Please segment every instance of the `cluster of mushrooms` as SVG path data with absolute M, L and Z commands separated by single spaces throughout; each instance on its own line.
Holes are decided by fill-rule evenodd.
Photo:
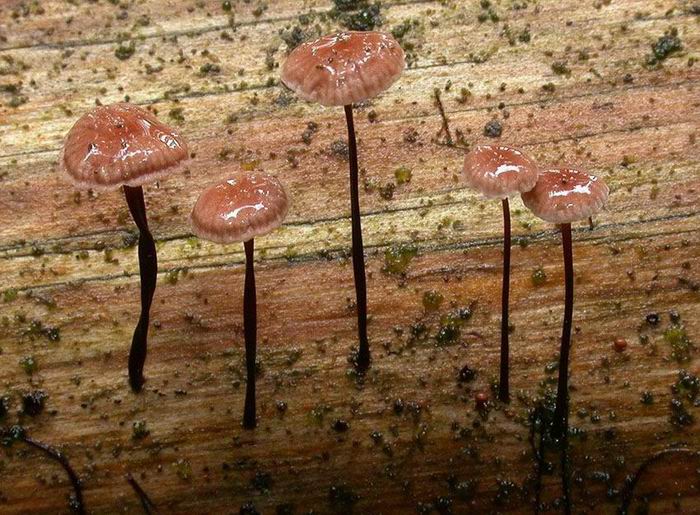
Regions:
M 133 335 L 128 364 L 130 385 L 135 393 L 143 389 L 150 309 L 156 285 L 157 269 L 156 247 L 148 226 L 143 187 L 176 171 L 189 156 L 186 142 L 176 131 L 162 123 L 149 111 L 126 102 L 96 108 L 81 117 L 68 133 L 59 163 L 76 187 L 95 190 L 123 189 L 130 212 L 140 232 L 138 248 L 141 285 L 141 313 Z M 488 197 L 502 199 L 504 226 L 504 243 L 499 400 L 509 402 L 509 345 L 508 308 L 511 235 L 510 229 L 509 196 L 521 194 L 524 204 L 537 216 L 561 227 L 565 272 L 565 309 L 562 335 L 555 421 L 559 432 L 566 432 L 568 415 L 568 370 L 573 304 L 573 276 L 571 222 L 591 217 L 602 208 L 608 196 L 608 188 L 602 180 L 582 171 L 566 168 L 541 169 L 534 161 L 519 150 L 503 146 L 477 146 L 465 156 L 463 178 L 467 185 Z M 353 117 L 353 104 L 365 101 L 384 91 L 398 79 L 405 67 L 404 52 L 392 36 L 378 32 L 341 32 L 299 45 L 289 55 L 282 68 L 282 83 L 306 100 L 329 106 L 344 106 L 348 131 L 353 267 L 356 295 L 358 349 L 355 364 L 361 374 L 370 366 L 370 348 L 367 333 L 366 281 L 359 200 L 358 160 Z M 268 233 L 281 225 L 288 211 L 288 194 L 278 179 L 264 172 L 236 170 L 202 192 L 191 213 L 191 228 L 198 237 L 220 243 L 243 242 L 246 259 L 244 294 L 244 332 L 247 376 L 243 426 L 252 429 L 256 424 L 255 399 L 256 305 L 254 266 L 254 238 Z

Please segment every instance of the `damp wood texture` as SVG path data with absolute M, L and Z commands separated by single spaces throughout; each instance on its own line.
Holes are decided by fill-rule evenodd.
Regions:
M 607 209 L 592 221 L 573 226 L 575 289 L 571 374 L 571 493 L 574 512 L 615 513 L 630 494 L 629 511 L 700 513 L 700 468 L 696 454 L 671 451 L 645 461 L 670 448 L 699 449 L 700 304 L 700 32 L 698 3 L 691 0 L 385 1 L 380 5 L 353 1 L 108 1 L 8 0 L 0 5 L 0 386 L 2 426 L 22 425 L 28 438 L 60 448 L 80 478 L 88 513 L 139 512 L 139 488 L 161 513 L 291 513 L 533 512 L 537 489 L 536 435 L 528 412 L 554 386 L 564 298 L 561 240 L 557 229 L 536 219 L 514 198 L 511 304 L 511 404 L 496 402 L 499 355 L 502 225 L 501 202 L 484 200 L 458 183 L 465 148 L 480 141 L 518 146 L 543 164 L 578 166 L 603 177 L 612 189 Z M 62 138 L 77 118 L 93 106 L 126 100 L 149 108 L 188 137 L 193 158 L 180 173 L 144 189 L 159 262 L 143 393 L 132 394 L 127 381 L 127 353 L 139 309 L 137 233 L 120 192 L 80 194 L 61 178 L 57 165 Z M 279 64 L 299 41 L 346 27 L 391 30 L 406 50 L 410 67 L 390 90 L 356 109 L 372 364 L 364 379 L 356 376 L 349 361 L 357 341 L 351 261 L 346 132 L 343 111 L 301 102 L 279 85 Z M 201 189 L 240 169 L 269 171 L 287 185 L 292 205 L 284 227 L 255 241 L 258 311 L 258 426 L 253 432 L 240 426 L 245 388 L 243 317 L 244 246 L 211 244 L 192 237 L 187 217 Z M 0 513 L 68 513 L 71 481 L 59 464 L 21 442 L 0 449 Z M 549 449 L 541 481 L 542 513 L 562 511 L 559 456 Z

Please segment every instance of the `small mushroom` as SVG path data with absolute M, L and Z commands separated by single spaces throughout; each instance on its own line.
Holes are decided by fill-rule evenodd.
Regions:
M 146 358 L 149 314 L 157 280 L 157 260 L 155 244 L 147 223 L 146 210 L 142 187 L 174 172 L 179 164 L 188 157 L 187 145 L 179 134 L 161 122 L 151 112 L 125 102 L 111 105 L 98 107 L 80 117 L 67 134 L 59 161 L 69 180 L 79 189 L 106 190 L 123 188 L 129 210 L 140 232 L 138 250 L 141 287 L 141 314 L 133 335 L 129 358 L 129 381 L 133 391 L 140 392 L 145 382 L 143 370 Z
M 405 66 L 404 53 L 397 41 L 389 34 L 371 31 L 363 32 L 348 31 L 325 36 L 298 46 L 291 52 L 282 69 L 281 81 L 305 100 L 319 103 L 325 106 L 344 106 L 348 131 L 352 232 L 352 253 L 357 309 L 359 348 L 356 364 L 359 371 L 365 371 L 370 365 L 370 354 L 367 333 L 367 312 L 366 283 L 359 200 L 359 186 L 357 148 L 354 126 L 352 104 L 365 101 L 388 89 L 400 76 Z
M 476 147 L 466 155 L 463 168 L 463 179 L 469 187 L 481 193 L 488 198 L 500 198 L 502 202 L 504 229 L 502 300 L 500 370 L 498 398 L 504 402 L 509 402 L 509 298 L 511 243 L 511 224 L 509 204 L 509 197 L 513 195 L 531 190 L 537 181 L 539 170 L 535 162 L 519 150 L 505 146 L 489 145 L 482 145 Z
M 191 222 L 194 233 L 201 238 L 219 243 L 244 242 L 246 265 L 244 296 L 244 331 L 247 377 L 243 421 L 243 428 L 251 429 L 256 426 L 255 378 L 257 319 L 256 310 L 256 294 L 254 270 L 254 238 L 268 233 L 280 226 L 288 212 L 288 202 L 286 193 L 281 183 L 273 176 L 260 172 L 238 172 L 225 181 L 210 186 L 201 193 L 192 211 Z
M 565 305 L 558 374 L 557 394 L 553 428 L 555 435 L 565 438 L 568 432 L 568 369 L 571 338 L 571 331 L 573 310 L 574 282 L 571 223 L 578 220 L 584 220 L 595 214 L 604 206 L 609 194 L 609 189 L 602 179 L 578 170 L 564 168 L 543 170 L 534 188 L 522 195 L 523 202 L 535 215 L 548 222 L 559 224 L 562 235 L 565 281 Z

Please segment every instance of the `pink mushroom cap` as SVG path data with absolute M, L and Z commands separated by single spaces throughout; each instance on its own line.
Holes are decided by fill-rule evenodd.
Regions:
M 59 161 L 61 167 L 75 186 L 84 189 L 114 189 L 123 185 L 138 186 L 154 181 L 174 171 L 175 166 L 188 157 L 187 144 L 178 133 L 158 120 L 155 115 L 140 107 L 125 102 L 98 107 L 80 117 L 67 134 Z
M 284 188 L 276 177 L 263 172 L 237 172 L 228 179 L 213 185 L 204 190 L 199 197 L 191 214 L 191 223 L 194 233 L 201 238 L 220 243 L 244 242 L 270 232 L 281 225 L 288 211 L 288 199 Z
M 463 169 L 463 180 L 473 189 L 480 192 L 488 198 L 504 198 L 531 190 L 536 184 L 539 172 L 539 168 L 535 162 L 520 150 L 502 145 L 480 145 L 471 150 L 465 157 Z
M 542 171 L 534 188 L 522 195 L 523 202 L 535 215 L 546 221 L 557 224 L 565 224 L 588 218 L 599 212 L 606 202 L 609 194 L 609 189 L 603 180 L 593 175 L 575 169 L 564 168 L 560 169 L 550 169 Z
M 347 31 L 321 37 L 313 41 L 300 44 L 289 55 L 282 68 L 281 79 L 283 83 L 304 99 L 328 106 L 348 105 L 364 101 L 377 95 L 390 87 L 400 76 L 405 66 L 404 53 L 397 41 L 389 34 L 371 31 L 364 32 Z

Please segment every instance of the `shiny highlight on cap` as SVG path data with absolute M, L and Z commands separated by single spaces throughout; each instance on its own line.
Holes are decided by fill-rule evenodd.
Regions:
M 328 106 L 343 106 L 364 101 L 377 95 L 390 87 L 400 76 L 405 67 L 405 55 L 398 42 L 389 34 L 371 31 L 364 32 L 354 31 L 346 31 L 322 37 L 313 41 L 300 44 L 289 55 L 282 68 L 281 79 L 284 84 L 304 99 Z
M 603 180 L 593 175 L 575 169 L 563 168 L 561 169 L 550 169 L 542 171 L 534 188 L 522 195 L 523 202 L 535 215 L 546 221 L 557 224 L 564 224 L 585 219 L 598 213 L 606 203 L 610 190 Z
M 191 214 L 191 223 L 193 231 L 198 237 L 218 243 L 244 242 L 268 233 L 281 225 L 288 211 L 288 199 L 283 186 L 275 177 L 263 172 L 237 172 L 228 179 L 213 185 L 204 190 L 199 197 Z
M 465 155 L 462 178 L 473 189 L 481 193 L 488 198 L 504 198 L 531 190 L 536 184 L 539 172 L 539 168 L 535 162 L 520 150 L 502 145 L 479 145 Z

